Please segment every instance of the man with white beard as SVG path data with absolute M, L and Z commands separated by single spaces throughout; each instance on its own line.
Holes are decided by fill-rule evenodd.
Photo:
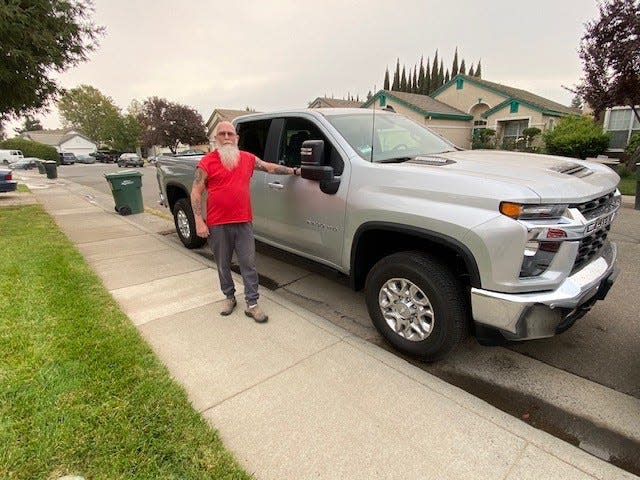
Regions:
M 195 220 L 197 235 L 204 238 L 209 237 L 209 242 L 216 261 L 221 288 L 226 297 L 220 315 L 230 315 L 236 307 L 235 288 L 230 269 L 232 257 L 235 249 L 243 280 L 247 307 L 244 313 L 259 323 L 267 322 L 268 316 L 258 307 L 258 276 L 255 265 L 255 244 L 252 223 L 252 214 L 250 198 L 250 180 L 254 169 L 282 175 L 300 175 L 299 169 L 263 161 L 251 153 L 239 150 L 237 146 L 238 138 L 234 126 L 229 122 L 220 122 L 214 132 L 217 148 L 203 157 L 197 166 L 191 194 L 191 202 Z M 201 217 L 202 208 L 201 199 L 205 188 L 208 192 L 206 220 Z

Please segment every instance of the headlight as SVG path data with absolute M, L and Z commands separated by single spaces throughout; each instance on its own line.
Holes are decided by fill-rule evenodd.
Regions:
M 519 220 L 529 220 L 552 219 L 561 218 L 568 207 L 568 204 L 544 204 L 540 205 L 522 204 L 502 201 L 499 208 L 501 213 L 511 218 Z

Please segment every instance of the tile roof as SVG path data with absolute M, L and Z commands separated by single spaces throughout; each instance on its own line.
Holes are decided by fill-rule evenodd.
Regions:
M 63 130 L 60 129 L 56 130 L 42 130 L 23 132 L 20 136 L 27 139 L 52 146 L 58 146 L 64 143 L 68 140 L 76 136 L 79 136 L 93 143 L 93 141 L 84 135 L 74 130 Z
M 318 97 L 309 103 L 309 107 L 317 102 L 319 105 L 319 107 L 340 108 L 347 108 L 352 107 L 357 108 L 362 106 L 364 102 L 348 100 L 323 97 Z
M 468 114 L 440 101 L 434 99 L 427 95 L 418 94 L 395 91 L 382 90 L 376 94 L 377 97 L 380 93 L 384 93 L 389 99 L 394 97 L 409 104 L 422 111 L 425 115 L 432 113 L 451 115 L 461 115 L 468 116 Z
M 566 106 L 527 91 L 485 80 L 481 78 L 464 75 L 457 75 L 464 79 L 502 94 L 506 97 L 521 100 L 527 102 L 536 106 L 543 110 L 549 110 L 565 114 L 581 115 L 581 111 L 575 108 Z M 447 85 L 454 83 L 456 76 Z M 440 88 L 444 89 L 444 86 Z

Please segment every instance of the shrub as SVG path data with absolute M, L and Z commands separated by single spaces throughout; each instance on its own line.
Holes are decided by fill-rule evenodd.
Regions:
M 636 163 L 640 162 L 640 132 L 639 132 L 632 135 L 628 145 L 626 148 L 626 152 L 628 155 L 630 160 L 628 163 L 629 166 L 635 166 Z
M 491 149 L 495 148 L 493 137 L 496 133 L 495 130 L 487 128 L 480 128 L 475 130 L 472 140 L 472 149 Z
M 552 130 L 546 132 L 543 136 L 546 147 L 546 151 L 551 154 L 584 159 L 588 157 L 594 157 L 605 152 L 609 146 L 610 134 L 603 132 L 602 127 L 594 122 L 591 117 L 583 116 L 569 116 L 561 119 L 556 127 Z
M 59 162 L 59 154 L 55 148 L 41 143 L 17 137 L 0 142 L 0 149 L 11 149 L 20 150 L 25 157 L 32 157 Z

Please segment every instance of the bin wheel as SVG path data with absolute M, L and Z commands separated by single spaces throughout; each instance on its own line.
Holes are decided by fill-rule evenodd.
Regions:
M 122 206 L 124 207 L 119 207 L 121 208 L 117 210 L 120 215 L 125 216 L 129 215 L 132 213 L 130 207 L 126 206 Z

